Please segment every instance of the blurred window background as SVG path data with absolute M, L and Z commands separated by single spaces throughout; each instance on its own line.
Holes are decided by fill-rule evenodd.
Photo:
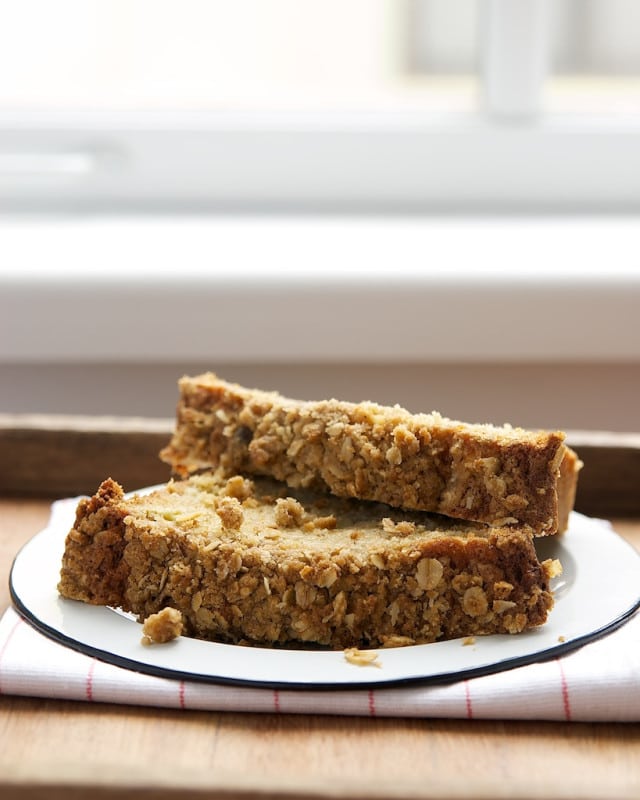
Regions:
M 596 427 L 637 428 L 640 365 L 640 4 L 637 0 L 76 0 L 0 0 L 0 411 L 47 411 L 171 415 L 178 375 L 212 367 L 228 378 L 305 397 L 333 395 L 401 403 L 414 410 L 438 409 L 451 416 L 535 426 Z
M 479 108 L 484 65 L 492 47 L 514 44 L 514 61 L 528 49 L 527 59 L 541 62 L 548 109 L 610 112 L 624 110 L 638 112 L 640 100 L 640 5 L 634 0 L 375 0 L 187 0 L 25 0 L 19 3 L 2 0 L 0 7 L 0 107 L 3 111 L 124 110 L 241 110 L 326 109 L 397 110 L 405 108 L 456 111 Z M 511 43 L 502 41 L 494 29 L 501 25 L 510 26 Z
M 100 207 L 243 208 L 501 210 L 626 210 L 640 204 L 640 190 L 634 140 L 640 130 L 640 6 L 636 0 L 241 0 L 23 0 L 19 3 L 0 0 L 0 198 L 5 208 L 64 207 L 66 202 L 91 202 Z

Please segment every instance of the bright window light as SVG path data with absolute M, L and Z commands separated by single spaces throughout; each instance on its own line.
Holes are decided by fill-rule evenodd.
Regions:
M 640 207 L 640 51 L 636 44 L 640 4 L 633 0 L 221 0 L 0 0 L 0 201 L 3 210 L 282 211 L 538 212 L 635 211 Z
M 0 30 L 0 108 L 8 110 L 115 109 L 138 110 L 203 110 L 379 108 L 416 107 L 442 104 L 438 94 L 450 94 L 450 103 L 461 107 L 452 90 L 463 83 L 428 82 L 410 64 L 414 56 L 418 65 L 434 66 L 434 76 L 452 71 L 459 76 L 461 63 L 469 84 L 472 69 L 465 52 L 474 42 L 473 13 L 462 13 L 459 22 L 443 11 L 447 3 L 407 3 L 390 0 L 202 0 L 25 0 L 19 3 L 3 0 Z M 459 14 L 465 3 L 453 3 Z

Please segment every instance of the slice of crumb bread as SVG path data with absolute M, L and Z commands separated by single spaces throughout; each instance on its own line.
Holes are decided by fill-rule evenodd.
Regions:
M 108 478 L 94 496 L 80 501 L 74 526 L 67 536 L 58 590 L 64 597 L 89 603 L 115 606 L 144 618 L 169 606 L 181 612 L 186 635 L 223 642 L 291 646 L 310 644 L 331 648 L 392 646 L 495 633 L 516 633 L 544 623 L 553 604 L 549 583 L 559 567 L 556 561 L 538 561 L 530 533 L 517 529 L 498 529 L 417 512 L 400 512 L 386 505 L 339 498 L 306 490 L 294 490 L 270 479 L 203 473 L 140 496 L 125 497 L 120 486 Z
M 341 496 L 386 503 L 394 507 L 426 511 L 501 527 L 511 525 L 528 528 L 537 535 L 554 533 L 565 528 L 574 497 L 580 462 L 565 444 L 563 432 L 529 431 L 508 426 L 474 425 L 449 420 L 437 414 L 411 414 L 398 406 L 386 407 L 370 403 L 357 404 L 335 401 L 305 402 L 288 399 L 279 394 L 247 389 L 209 374 L 181 379 L 175 434 L 160 455 L 178 475 L 185 476 L 203 469 L 224 468 L 230 474 L 238 472 L 269 476 L 295 487 L 312 488 Z

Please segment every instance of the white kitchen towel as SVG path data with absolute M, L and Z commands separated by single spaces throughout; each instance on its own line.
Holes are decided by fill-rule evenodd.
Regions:
M 75 651 L 41 634 L 10 607 L 0 620 L 0 695 L 18 695 L 97 702 L 221 711 L 444 718 L 601 721 L 640 722 L 640 613 L 612 633 L 561 657 L 484 676 L 436 686 L 414 684 L 391 688 L 318 690 L 257 688 L 161 678 L 119 667 Z M 78 498 L 68 498 L 53 503 L 50 524 L 68 530 Z M 610 531 L 608 523 L 596 521 L 599 532 Z
M 441 718 L 600 721 L 640 722 L 640 614 L 616 631 L 563 657 L 446 685 L 346 690 L 278 690 L 192 682 L 160 678 L 120 668 L 74 651 L 43 636 L 12 609 L 8 609 L 0 621 L 0 695 L 19 695 L 95 702 L 220 711 Z

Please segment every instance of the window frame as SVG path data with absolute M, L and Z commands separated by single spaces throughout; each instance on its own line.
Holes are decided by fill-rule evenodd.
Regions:
M 146 113 L 74 115 L 70 114 L 0 115 L 0 211 L 196 211 L 247 212 L 263 211 L 342 212 L 632 212 L 640 209 L 640 117 L 548 114 L 527 122 L 491 118 L 477 114 L 333 114 L 183 114 L 178 117 Z

